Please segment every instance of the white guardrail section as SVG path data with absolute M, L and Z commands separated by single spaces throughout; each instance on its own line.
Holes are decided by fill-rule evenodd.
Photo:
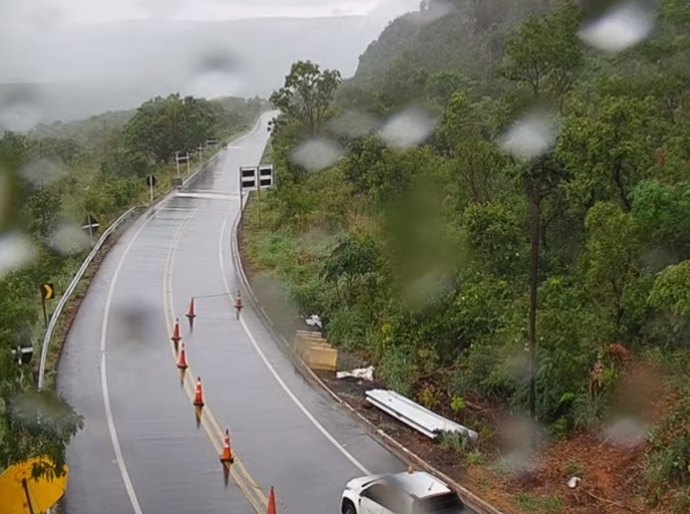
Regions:
M 46 361 L 49 347 L 52 336 L 62 311 L 94 258 L 113 232 L 133 213 L 136 207 L 132 207 L 111 224 L 98 240 L 86 258 L 70 283 L 52 315 L 43 339 L 38 380 L 38 389 L 41 390 L 44 385 Z
M 378 389 L 366 391 L 366 398 L 368 402 L 414 429 L 432 439 L 436 439 L 445 432 L 458 432 L 475 444 L 479 438 L 477 432 L 445 418 L 433 412 L 394 391 Z

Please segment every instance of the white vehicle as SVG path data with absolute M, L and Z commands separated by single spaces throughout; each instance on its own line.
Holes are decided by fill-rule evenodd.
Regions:
M 341 514 L 467 514 L 471 512 L 462 502 L 457 495 L 444 483 L 426 472 L 410 472 L 404 473 L 363 477 L 354 479 L 346 484 L 341 501 Z

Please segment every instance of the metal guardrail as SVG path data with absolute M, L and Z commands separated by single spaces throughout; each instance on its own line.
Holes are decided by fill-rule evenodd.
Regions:
M 98 240 L 87 257 L 85 259 L 61 298 L 55 310 L 51 316 L 50 321 L 43 339 L 38 380 L 38 389 L 40 390 L 44 387 L 46 362 L 50 343 L 56 326 L 62 311 L 91 263 L 110 236 L 134 211 L 137 207 L 132 207 L 111 224 Z
M 436 439 L 444 433 L 449 432 L 459 433 L 473 443 L 477 443 L 478 437 L 477 432 L 441 416 L 405 397 L 393 391 L 378 389 L 373 389 L 365 393 L 368 402 L 414 429 L 432 439 Z

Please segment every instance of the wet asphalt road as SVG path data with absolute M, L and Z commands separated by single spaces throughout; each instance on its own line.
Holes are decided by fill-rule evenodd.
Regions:
M 265 495 L 272 484 L 276 489 L 282 512 L 293 514 L 339 513 L 339 498 L 345 481 L 368 472 L 377 473 L 402 470 L 405 466 L 367 435 L 365 430 L 302 379 L 249 307 L 242 311 L 242 321 L 237 321 L 228 291 L 234 292 L 238 285 L 231 252 L 232 227 L 239 211 L 238 167 L 258 164 L 268 138 L 266 114 L 252 132 L 230 144 L 215 166 L 197 177 L 190 185 L 129 228 L 105 259 L 84 300 L 68 336 L 59 368 L 58 389 L 85 419 L 85 429 L 77 435 L 67 454 L 72 473 L 65 501 L 67 514 L 117 513 L 248 513 L 265 510 Z M 180 318 L 190 363 L 183 386 L 169 339 L 174 317 Z M 218 458 L 224 428 L 231 429 L 233 448 L 238 458 L 226 485 Z M 199 426 L 190 400 L 196 375 L 202 376 L 206 402 Z M 191 296 L 196 297 L 197 316 L 191 333 L 185 316 Z

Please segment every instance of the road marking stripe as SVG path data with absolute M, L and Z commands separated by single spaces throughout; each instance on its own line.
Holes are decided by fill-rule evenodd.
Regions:
M 249 338 L 252 345 L 267 368 L 283 390 L 288 396 L 310 421 L 335 447 L 341 453 L 356 467 L 366 475 L 370 475 L 372 473 L 363 465 L 338 442 L 321 424 L 295 395 L 280 376 L 267 358 L 265 354 L 258 344 L 255 338 L 241 315 L 240 322 Z M 225 266 L 225 261 L 223 257 L 223 250 L 228 224 L 230 217 L 228 216 L 224 221 L 221 231 L 219 251 L 219 258 L 224 286 L 230 298 L 231 293 L 226 271 Z
M 229 469 L 231 475 L 252 508 L 259 514 L 263 514 L 267 508 L 268 500 L 263 490 L 259 487 L 243 465 L 237 454 L 235 454 L 234 464 L 225 466 Z M 165 315 L 168 326 L 173 327 L 174 317 L 174 300 L 172 282 L 176 250 L 184 230 L 192 219 L 191 213 L 178 228 L 171 243 L 165 265 L 163 295 Z M 207 403 L 203 408 L 201 416 L 201 423 L 213 447 L 219 454 L 222 449 L 221 443 L 224 433 Z M 184 388 L 191 402 L 195 396 L 195 375 L 190 366 L 186 371 L 184 377 Z M 169 346 L 175 363 L 177 357 L 172 341 Z
M 132 507 L 135 514 L 144 514 L 140 505 L 125 463 L 114 421 L 110 400 L 107 377 L 106 360 L 106 348 L 107 332 L 110 310 L 115 287 L 121 270 L 126 257 L 139 236 L 152 218 L 147 218 L 137 231 L 127 245 L 120 259 L 113 275 L 106 299 L 101 335 L 100 349 L 101 353 L 101 364 L 100 369 L 102 392 L 108 427 L 110 434 L 112 443 L 119 469 Z

